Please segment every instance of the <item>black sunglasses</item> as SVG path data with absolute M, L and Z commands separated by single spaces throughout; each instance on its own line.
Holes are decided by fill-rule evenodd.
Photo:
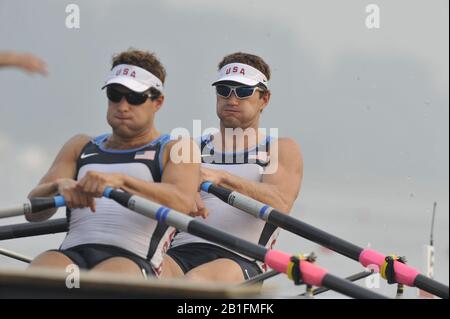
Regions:
M 236 97 L 240 99 L 244 99 L 249 97 L 253 95 L 256 90 L 263 92 L 264 90 L 260 88 L 257 86 L 240 86 L 220 85 L 216 85 L 216 91 L 217 95 L 218 95 L 225 98 L 231 97 L 230 96 L 234 91 Z
M 109 86 L 108 86 L 106 90 L 106 93 L 109 100 L 115 103 L 119 103 L 122 99 L 124 96 L 126 100 L 130 105 L 139 105 L 144 103 L 147 99 L 152 97 L 150 94 L 146 93 L 139 93 L 131 91 L 127 92 L 121 92 L 113 87 Z

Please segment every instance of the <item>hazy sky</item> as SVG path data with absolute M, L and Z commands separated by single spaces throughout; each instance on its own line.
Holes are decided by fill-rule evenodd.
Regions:
M 62 144 L 76 133 L 99 134 L 109 131 L 105 118 L 107 101 L 101 86 L 109 72 L 111 55 L 131 47 L 154 51 L 167 69 L 166 102 L 157 116 L 157 127 L 165 133 L 176 127 L 192 128 L 192 119 L 201 119 L 203 128 L 217 126 L 214 92 L 210 85 L 216 76 L 216 66 L 224 55 L 238 50 L 261 55 L 272 67 L 272 101 L 263 114 L 261 127 L 278 128 L 280 135 L 293 137 L 301 146 L 304 158 L 305 174 L 302 190 L 293 214 L 325 229 L 338 231 L 363 245 L 369 242 L 391 252 L 400 248 L 414 250 L 427 241 L 432 203 L 438 201 L 437 258 L 442 267 L 436 275 L 448 283 L 448 216 L 449 146 L 448 0 L 420 1 L 363 1 L 359 0 L 263 1 L 166 0 L 162 1 L 26 1 L 0 0 L 0 50 L 11 49 L 32 52 L 48 62 L 49 77 L 31 76 L 16 70 L 0 70 L 0 89 L 3 93 L 0 102 L 0 203 L 6 205 L 20 202 L 45 172 Z M 80 29 L 69 29 L 65 27 L 66 7 L 71 2 L 80 7 Z M 365 5 L 376 3 L 380 9 L 380 29 L 367 29 Z M 292 247 L 293 241 L 283 236 L 279 247 L 296 251 L 303 249 Z M 33 255 L 47 248 L 31 246 L 22 249 Z M 396 240 L 400 224 L 405 233 Z M 4 244 L 17 249 L 11 240 Z M 378 232 L 382 226 L 384 237 Z M 398 240 L 403 242 L 391 247 Z

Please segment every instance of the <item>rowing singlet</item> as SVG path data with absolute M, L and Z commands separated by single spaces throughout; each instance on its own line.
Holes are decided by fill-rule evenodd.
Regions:
M 238 237 L 269 248 L 274 244 L 278 235 L 278 231 L 277 227 L 266 223 L 262 220 L 256 218 L 225 203 L 213 195 L 205 192 L 201 191 L 200 195 L 209 213 L 208 218 L 196 217 L 199 221 Z M 252 181 L 261 182 L 263 169 L 269 164 L 268 155 L 270 143 L 269 137 L 261 144 L 241 153 L 223 153 L 219 151 L 215 151 L 211 141 L 211 136 L 203 136 L 200 143 L 202 154 L 202 167 L 225 170 L 232 174 L 246 179 Z M 177 232 L 170 246 L 174 247 L 190 243 L 211 243 L 206 240 L 184 232 Z M 263 264 L 258 264 L 263 268 Z
M 84 244 L 102 244 L 116 246 L 127 250 L 149 261 L 158 274 L 162 261 L 162 255 L 167 249 L 175 229 L 138 214 L 118 204 L 112 200 L 104 198 L 96 198 L 96 210 L 94 214 L 89 208 L 75 209 L 67 212 L 69 230 L 60 248 L 65 249 Z M 83 148 L 77 162 L 76 180 L 81 180 L 88 171 L 94 171 L 108 173 L 119 173 L 150 182 L 161 182 L 162 170 L 162 158 L 164 147 L 170 139 L 170 135 L 163 135 L 145 146 L 136 149 L 124 150 L 109 150 L 104 148 L 103 144 L 110 135 L 106 134 L 95 138 Z

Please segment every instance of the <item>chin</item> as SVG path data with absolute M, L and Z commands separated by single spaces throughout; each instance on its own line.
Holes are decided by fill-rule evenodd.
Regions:
M 223 123 L 226 128 L 234 128 L 232 129 L 240 128 L 241 126 L 241 125 L 240 121 L 234 120 L 224 120 Z
M 111 127 L 114 133 L 118 135 L 123 137 L 130 138 L 134 136 L 135 134 L 135 132 L 127 126 L 123 125 L 116 125 Z

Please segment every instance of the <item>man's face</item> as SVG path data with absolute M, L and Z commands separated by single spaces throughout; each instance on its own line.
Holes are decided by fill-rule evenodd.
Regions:
M 107 121 L 115 133 L 124 137 L 133 137 L 152 127 L 155 114 L 161 106 L 163 101 L 163 96 L 153 101 L 148 97 L 143 104 L 135 105 L 129 104 L 129 103 L 124 96 L 119 102 L 114 102 L 108 99 L 108 104 Z M 133 91 L 121 85 L 111 84 L 112 89 L 122 93 L 128 93 Z
M 258 89 L 250 96 L 245 98 L 238 98 L 233 91 L 228 98 L 216 94 L 217 98 L 217 114 L 225 128 L 240 128 L 245 129 L 252 126 L 257 125 L 261 111 L 265 108 L 269 100 L 270 93 L 266 91 L 261 99 Z M 235 87 L 240 85 L 236 83 L 232 85 L 226 85 Z

